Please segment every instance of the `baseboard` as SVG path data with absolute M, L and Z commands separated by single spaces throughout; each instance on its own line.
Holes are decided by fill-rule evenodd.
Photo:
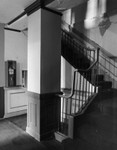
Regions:
M 0 87 L 0 118 L 3 118 L 4 116 L 5 107 L 3 106 L 5 105 L 4 102 L 5 104 L 4 99 L 5 101 L 4 94 L 4 87 Z
M 17 116 L 25 114 L 27 114 L 27 110 L 23 110 L 21 111 L 14 112 L 12 113 L 8 113 L 4 114 L 4 118 L 7 118 Z
M 40 141 L 40 135 L 36 132 L 30 128 L 28 127 L 26 127 L 26 132 L 33 137 L 38 141 Z

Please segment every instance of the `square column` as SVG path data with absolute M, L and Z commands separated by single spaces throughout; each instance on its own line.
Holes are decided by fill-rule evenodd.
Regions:
M 4 24 L 0 23 L 0 118 L 3 118 L 4 116 L 4 93 L 5 79 L 5 58 L 4 60 L 5 56 L 5 45 L 4 47 L 5 43 L 5 35 L 4 28 Z
M 28 90 L 28 110 L 27 119 L 28 119 L 26 131 L 35 138 L 40 141 L 42 139 L 48 138 L 58 127 L 60 111 L 60 101 L 56 94 L 60 92 L 60 79 L 61 45 L 61 16 L 57 14 L 44 9 L 39 9 L 28 17 Z
M 0 23 L 0 87 L 4 87 L 5 85 L 5 62 L 4 57 L 5 59 L 5 49 L 4 44 L 5 46 L 5 39 L 4 41 L 5 37 L 4 26 L 5 25 Z

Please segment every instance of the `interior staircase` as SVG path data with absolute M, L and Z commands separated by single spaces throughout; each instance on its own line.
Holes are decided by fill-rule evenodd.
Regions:
M 117 68 L 114 61 L 102 52 L 100 48 L 94 49 L 87 48 L 84 43 L 75 36 L 70 32 L 62 28 L 62 38 L 61 42 L 62 48 L 61 55 L 74 67 L 73 84 L 70 90 L 63 89 L 63 95 L 59 95 L 61 98 L 61 115 L 60 122 L 58 130 L 55 134 L 57 140 L 61 141 L 67 138 L 72 138 L 78 137 L 84 139 L 82 140 L 90 139 L 90 135 L 91 136 L 92 140 L 88 140 L 93 144 L 93 138 L 97 138 L 96 137 L 96 132 L 98 132 L 98 127 L 101 128 L 100 131 L 105 132 L 103 140 L 107 140 L 106 136 L 106 132 L 109 128 L 107 124 L 111 114 L 116 111 L 116 107 L 112 104 L 116 104 L 116 89 L 113 89 L 114 85 L 113 81 L 114 81 L 116 76 L 115 69 Z M 107 64 L 112 67 L 114 67 L 114 73 L 109 69 Z M 115 126 L 115 122 L 111 121 L 110 120 L 109 124 L 113 123 L 109 127 Z M 90 129 L 95 129 L 94 135 L 91 135 Z M 87 137 L 85 137 L 85 132 L 88 132 Z M 104 60 L 107 63 L 104 67 Z M 115 138 L 117 136 L 114 134 Z M 98 138 L 94 140 L 99 140 Z M 102 125 L 100 122 L 101 119 Z M 105 114 L 107 115 L 105 118 Z
M 99 69 L 96 66 L 97 65 L 92 63 L 98 63 L 99 55 L 99 48 L 97 51 L 97 58 L 95 58 L 96 53 L 95 50 L 92 50 L 87 48 L 83 45 L 81 45 L 79 41 L 75 42 L 73 36 L 70 35 L 68 31 L 62 30 L 62 42 L 61 40 L 62 45 L 62 49 L 61 53 L 64 58 L 76 69 L 78 69 L 78 72 L 82 75 L 92 84 L 99 87 L 99 86 L 104 89 L 111 88 L 112 86 L 112 82 L 110 81 L 104 81 L 104 75 L 102 74 L 98 74 L 98 71 L 95 69 Z M 96 75 L 94 80 L 92 82 L 91 77 L 93 71 L 95 71 Z M 87 73 L 83 73 L 87 71 L 88 68 L 88 77 L 87 75 L 86 77 Z M 95 66 L 91 66 L 91 64 L 95 65 Z M 97 68 L 94 68 L 95 67 Z

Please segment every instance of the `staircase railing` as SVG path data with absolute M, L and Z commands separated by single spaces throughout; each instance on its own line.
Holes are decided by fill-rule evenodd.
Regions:
M 97 88 L 95 84 L 97 82 L 96 75 L 98 65 L 99 57 L 99 49 L 95 50 L 92 50 L 88 48 L 85 46 L 73 36 L 65 31 L 66 30 L 62 30 L 62 48 L 64 49 L 62 53 L 63 53 L 63 56 L 66 55 L 70 56 L 71 60 L 75 61 L 79 59 L 75 59 L 75 58 L 77 55 L 72 56 L 72 52 L 70 55 L 70 52 L 76 50 L 74 51 L 79 53 L 78 54 L 82 55 L 91 63 L 87 66 L 84 60 L 82 63 L 77 61 L 78 64 L 81 64 L 77 67 L 76 63 L 74 61 L 73 63 L 76 67 L 74 68 L 78 68 L 81 66 L 84 69 L 75 69 L 73 74 L 73 78 L 72 87 L 70 93 L 71 94 L 66 95 L 68 94 L 59 95 L 61 98 L 61 116 L 59 128 L 59 132 L 71 138 L 73 138 L 74 135 L 73 120 L 74 117 L 82 114 L 90 103 L 92 99 L 96 96 L 97 92 Z M 69 91 L 66 92 L 69 93 Z M 83 65 L 84 63 L 84 66 L 82 66 Z
M 113 88 L 117 88 L 117 56 L 114 56 L 99 45 L 94 41 L 90 39 L 82 33 L 76 29 L 74 28 L 70 25 L 63 21 L 62 24 L 62 28 L 66 29 L 68 31 L 73 35 L 76 36 L 77 40 L 78 38 L 80 42 L 84 44 L 83 45 L 87 44 L 85 45 L 89 44 L 89 48 L 90 47 L 94 49 L 100 48 L 98 49 L 100 49 L 99 52 L 99 61 L 98 72 L 99 74 L 103 74 L 105 76 L 105 80 L 111 81 L 112 82 L 112 86 Z
M 101 74 L 106 75 L 107 80 L 112 81 L 114 87 L 114 82 L 116 85 L 117 73 L 117 69 L 116 62 L 115 57 L 112 57 L 112 55 L 107 55 L 100 46 L 98 48 L 98 44 L 94 44 L 93 46 L 93 41 L 90 41 L 90 39 L 86 40 L 87 38 L 88 37 L 82 39 L 77 36 L 78 35 L 72 34 L 71 26 L 67 25 L 67 31 L 66 28 L 62 29 L 62 46 L 63 50 L 62 53 L 63 57 L 66 56 L 68 60 L 71 59 L 70 61 L 74 68 L 78 68 L 80 69 L 75 69 L 73 73 L 73 78 L 72 87 L 70 91 L 66 91 L 63 95 L 59 95 L 61 98 L 61 115 L 59 127 L 58 131 L 63 135 L 72 138 L 74 137 L 74 117 L 76 117 L 82 114 L 86 110 L 88 106 L 96 95 L 97 95 L 98 89 L 98 83 L 97 74 Z M 76 58 L 77 54 L 83 55 L 87 60 L 85 64 L 85 61 L 81 62 L 80 58 Z M 87 41 L 91 45 L 91 49 L 86 47 L 86 43 Z M 79 67 L 82 66 L 82 69 Z M 75 51 L 74 52 L 74 53 L 71 52 Z
M 62 45 L 62 55 L 65 56 L 70 56 L 71 60 L 71 61 L 75 61 L 78 53 L 79 53 L 84 56 L 86 56 L 86 59 L 89 59 L 91 64 L 91 62 L 93 63 L 95 61 L 96 57 L 96 51 L 93 49 L 88 48 L 75 37 L 67 31 L 62 29 L 61 31 L 62 33 L 62 41 L 61 39 Z M 81 59 L 79 59 L 80 61 L 79 63 L 77 59 L 77 63 L 81 66 Z M 88 67 L 87 64 L 86 65 L 84 61 L 83 60 L 83 65 L 84 63 L 86 67 L 86 68 Z M 77 65 L 76 62 L 71 62 L 73 63 Z M 75 53 L 72 52 L 75 51 Z M 86 61 L 87 63 L 87 60 Z
M 98 70 L 99 74 L 103 74 L 105 78 L 105 80 L 111 81 L 112 82 L 112 86 L 113 88 L 117 88 L 117 57 L 113 56 L 107 56 L 104 52 L 100 50 L 99 55 L 99 65 Z
M 82 114 L 86 109 L 95 96 L 96 96 L 97 92 L 97 88 L 95 84 L 96 78 L 96 74 L 94 70 L 97 68 L 98 61 L 99 59 L 98 55 L 99 49 L 97 49 L 97 57 L 96 61 L 92 63 L 92 64 L 89 68 L 85 70 L 79 69 L 74 70 L 73 81 L 71 92 L 70 94 L 66 95 L 67 94 L 59 95 L 61 98 L 61 116 L 59 128 L 59 132 L 71 138 L 75 137 L 74 136 L 74 126 L 73 128 L 74 121 L 74 117 L 75 117 Z M 89 78 L 90 78 L 90 82 L 86 79 Z

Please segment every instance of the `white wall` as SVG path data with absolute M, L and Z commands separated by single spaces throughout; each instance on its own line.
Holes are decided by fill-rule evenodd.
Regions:
M 117 43 L 117 39 L 116 41 L 117 37 L 117 15 L 116 15 L 109 17 L 109 18 L 111 22 L 111 24 L 109 28 L 108 28 L 103 36 L 101 34 L 98 25 L 97 27 L 93 29 L 87 30 L 84 28 L 84 21 L 86 14 L 86 7 L 87 7 L 86 3 L 85 3 L 81 5 L 76 7 L 71 10 L 71 20 L 74 20 L 74 27 L 80 31 L 81 32 L 82 32 L 88 37 L 94 41 L 101 46 L 110 53 L 111 53 L 116 56 L 117 56 L 117 49 L 116 51 Z
M 39 10 L 29 16 L 28 19 L 28 91 L 34 92 L 36 93 L 40 93 L 40 65 L 41 67 L 40 60 L 40 56 L 41 50 L 40 52 L 41 44 L 41 32 L 40 34 L 41 28 L 41 10 Z
M 73 76 L 72 78 L 72 72 L 73 68 L 62 56 L 61 59 L 61 88 L 65 88 L 70 89 L 72 85 L 72 80 Z M 70 18 L 72 18 L 71 14 L 72 16 L 71 9 L 68 9 L 70 10 L 64 11 L 62 18 L 62 20 L 66 22 L 67 24 L 71 24 L 72 26 L 73 20 Z
M 17 61 L 17 84 L 20 85 L 22 84 L 22 70 L 26 70 L 27 68 L 27 36 L 21 32 L 17 32 L 13 31 L 5 30 L 5 61 L 8 60 L 13 60 Z
M 111 24 L 109 28 L 108 28 L 103 36 L 101 36 L 100 32 L 99 27 L 98 27 L 94 29 L 92 29 L 89 31 L 88 32 L 87 36 L 91 39 L 93 40 L 106 50 L 110 53 L 115 56 L 117 56 L 117 24 L 116 19 L 117 21 L 117 15 L 110 17 Z
M 64 88 L 71 89 L 72 85 L 73 75 L 72 77 L 73 72 L 74 71 L 71 71 L 75 69 L 62 57 L 61 58 L 61 88 Z

